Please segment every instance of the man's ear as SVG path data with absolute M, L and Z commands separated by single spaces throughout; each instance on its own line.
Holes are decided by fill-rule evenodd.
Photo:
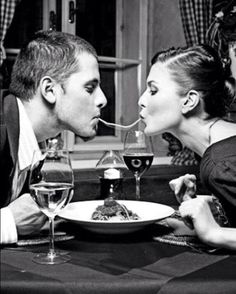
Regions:
M 200 99 L 199 93 L 198 92 L 194 90 L 190 90 L 184 98 L 183 97 L 182 104 L 182 113 L 185 114 L 186 114 L 196 109 L 197 105 L 199 105 Z
M 43 97 L 47 102 L 51 104 L 55 104 L 56 100 L 56 87 L 55 82 L 51 77 L 47 76 L 46 76 L 42 78 L 40 82 L 40 87 L 41 93 Z

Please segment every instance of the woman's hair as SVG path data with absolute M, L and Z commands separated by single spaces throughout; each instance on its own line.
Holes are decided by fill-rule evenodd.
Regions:
M 79 70 L 78 55 L 81 53 L 86 52 L 92 55 L 97 59 L 97 55 L 95 50 L 88 42 L 81 38 L 67 33 L 52 31 L 38 31 L 32 40 L 22 48 L 13 67 L 11 78 L 11 83 L 9 89 L 11 93 L 22 99 L 27 100 L 31 98 L 35 93 L 43 76 L 49 76 L 59 83 L 63 84 L 71 75 Z
M 235 97 L 235 83 L 234 79 L 230 77 L 230 73 L 228 69 L 224 69 L 223 64 L 216 51 L 208 45 L 198 45 L 187 48 L 171 48 L 165 51 L 160 52 L 155 55 L 152 60 L 152 65 L 156 63 L 164 63 L 170 71 L 171 74 L 179 87 L 179 94 L 182 96 L 186 95 L 190 90 L 194 90 L 199 91 L 204 102 L 204 108 L 209 117 L 224 117 L 230 105 Z

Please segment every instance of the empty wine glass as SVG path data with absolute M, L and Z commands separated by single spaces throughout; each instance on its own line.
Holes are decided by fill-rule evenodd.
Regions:
M 30 194 L 43 213 L 47 215 L 49 219 L 50 231 L 50 244 L 48 253 L 41 253 L 36 255 L 33 259 L 36 263 L 45 264 L 58 264 L 66 262 L 71 259 L 68 254 L 61 254 L 54 249 L 54 218 L 70 201 L 73 195 L 74 179 L 73 172 L 68 151 L 60 149 L 45 149 L 43 150 L 39 150 L 34 152 L 33 158 L 30 170 L 30 178 L 29 182 Z
M 153 159 L 153 148 L 151 138 L 146 136 L 143 131 L 132 130 L 127 132 L 124 143 L 124 153 L 123 155 L 124 161 L 128 168 L 134 175 L 136 182 L 136 200 L 140 200 L 140 179 L 144 172 L 148 170 L 152 163 Z

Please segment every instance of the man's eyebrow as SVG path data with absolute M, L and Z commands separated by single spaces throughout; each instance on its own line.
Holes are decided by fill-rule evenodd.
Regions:
M 96 78 L 89 80 L 85 82 L 85 85 L 92 84 L 96 84 L 96 85 L 100 83 L 100 82 L 101 81 Z

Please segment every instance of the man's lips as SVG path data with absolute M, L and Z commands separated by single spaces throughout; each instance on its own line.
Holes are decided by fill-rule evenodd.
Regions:
M 96 116 L 95 115 L 92 119 L 92 124 L 97 126 L 99 121 L 100 115 Z
M 97 115 L 92 118 L 98 120 L 99 120 L 100 116 L 101 115 Z

